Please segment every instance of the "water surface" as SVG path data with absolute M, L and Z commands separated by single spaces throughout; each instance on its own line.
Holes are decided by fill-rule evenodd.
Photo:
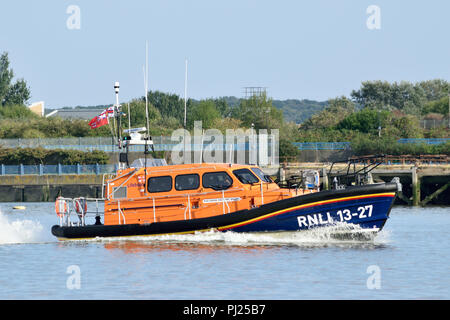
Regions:
M 132 238 L 125 240 L 59 241 L 49 233 L 51 226 L 57 222 L 53 203 L 0 203 L 0 299 L 373 299 L 450 299 L 450 247 L 448 234 L 450 227 L 450 207 L 413 208 L 409 207 L 394 207 L 384 230 L 371 241 L 333 239 L 325 232 L 301 232 L 282 235 L 221 233 L 210 232 L 206 234 Z M 13 210 L 14 205 L 26 205 L 26 210 Z

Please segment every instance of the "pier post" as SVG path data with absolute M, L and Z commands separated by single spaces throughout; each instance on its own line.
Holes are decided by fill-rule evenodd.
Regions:
M 282 166 L 280 166 L 279 169 L 279 181 L 285 181 L 285 168 Z
M 417 171 L 417 166 L 415 166 L 411 169 L 412 171 L 412 196 L 413 200 L 412 202 L 413 206 L 418 206 L 420 205 L 421 189 L 420 191 L 421 186 L 420 179 L 418 176 Z
M 326 168 L 322 168 L 322 176 L 323 186 L 323 190 L 329 190 L 329 181 L 328 179 L 327 172 Z

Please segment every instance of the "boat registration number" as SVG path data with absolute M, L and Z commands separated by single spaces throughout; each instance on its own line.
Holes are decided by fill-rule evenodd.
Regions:
M 319 213 L 307 215 L 299 216 L 297 218 L 299 227 L 308 227 L 316 225 L 331 224 L 335 222 L 345 222 L 349 221 L 353 218 L 364 219 L 368 218 L 372 216 L 373 209 L 373 205 L 368 205 L 364 206 L 361 206 L 356 209 L 356 212 L 352 212 L 350 209 L 346 209 L 338 210 L 334 216 L 330 212 L 324 213 Z

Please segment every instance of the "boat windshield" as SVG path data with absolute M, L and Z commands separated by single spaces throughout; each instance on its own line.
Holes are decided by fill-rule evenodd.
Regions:
M 253 167 L 252 170 L 261 180 L 266 182 L 271 183 L 273 182 L 269 176 L 264 173 L 261 169 L 257 167 Z
M 245 184 L 249 184 L 258 183 L 259 181 L 259 179 L 248 169 L 238 169 L 233 171 L 234 175 L 239 179 L 239 181 Z

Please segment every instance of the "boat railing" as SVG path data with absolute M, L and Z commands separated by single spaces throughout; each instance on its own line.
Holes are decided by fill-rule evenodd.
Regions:
M 385 155 L 381 154 L 381 155 L 362 156 L 356 157 L 352 157 L 346 160 L 336 161 L 332 163 L 330 168 L 328 172 L 329 177 L 333 177 L 332 188 L 335 189 L 344 189 L 348 186 L 355 185 L 360 185 L 368 183 L 371 172 L 379 166 L 385 161 Z M 342 171 L 333 171 L 333 167 L 338 163 L 342 163 L 346 164 L 346 168 Z M 361 166 L 363 167 L 357 169 L 357 165 Z
M 172 194 L 156 196 L 144 196 L 132 198 L 133 201 L 145 200 L 160 199 L 174 198 L 193 197 L 208 195 L 217 194 L 223 191 L 229 193 L 239 191 L 243 191 L 246 189 L 240 188 L 229 188 L 231 189 L 203 192 L 188 193 L 180 194 Z M 108 199 L 108 198 L 104 200 L 108 200 L 111 203 L 116 203 L 114 202 L 128 200 L 127 198 L 112 198 Z
M 97 220 L 104 213 L 99 210 L 99 202 L 102 202 L 106 200 L 102 198 L 87 198 L 81 197 L 75 198 L 57 197 L 55 205 L 55 209 L 60 221 L 60 226 L 86 226 L 86 217 L 95 217 Z M 88 202 L 92 202 L 95 203 L 95 210 L 88 211 Z M 71 220 L 74 216 L 78 218 L 76 221 Z

